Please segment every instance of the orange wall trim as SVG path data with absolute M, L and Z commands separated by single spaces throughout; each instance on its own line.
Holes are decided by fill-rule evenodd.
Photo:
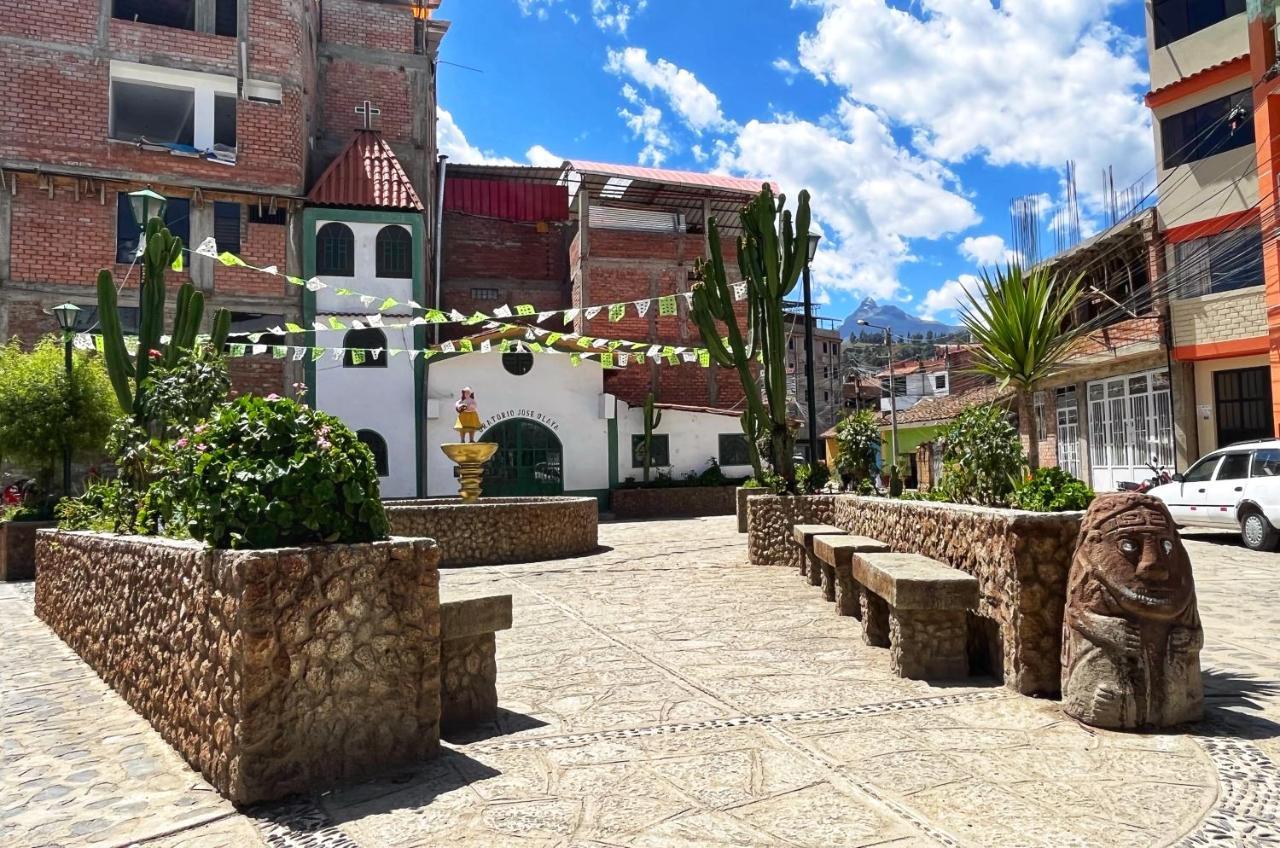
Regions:
M 1169 84 L 1160 89 L 1149 92 L 1145 97 L 1145 104 L 1152 109 L 1170 103 L 1231 79 L 1250 73 L 1250 56 L 1246 54 L 1210 67 L 1190 76 Z
M 1264 354 L 1270 349 L 1267 336 L 1256 337 L 1218 342 L 1178 346 L 1173 349 L 1173 358 L 1178 361 L 1196 361 Z
M 1169 228 L 1163 232 L 1163 238 L 1166 244 L 1183 242 L 1218 234 L 1259 222 L 1260 218 L 1259 208 L 1256 206 L 1246 210 L 1175 227 Z

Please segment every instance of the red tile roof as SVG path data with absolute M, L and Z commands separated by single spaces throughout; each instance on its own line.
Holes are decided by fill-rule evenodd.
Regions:
M 997 384 L 988 384 L 965 392 L 943 396 L 926 398 L 910 408 L 897 413 L 898 425 L 941 423 L 955 418 L 959 413 L 972 406 L 988 403 L 1003 401 L 1013 396 L 1013 391 L 1007 388 L 1001 389 Z M 887 413 L 881 425 L 884 429 L 891 425 Z
M 313 186 L 306 197 L 311 203 L 332 206 L 424 211 L 424 207 L 406 173 L 388 143 L 375 130 L 358 130 L 345 149 L 333 160 Z
M 1180 78 L 1145 94 L 1145 103 L 1150 109 L 1162 105 L 1184 96 L 1249 72 L 1249 53 L 1227 59 Z

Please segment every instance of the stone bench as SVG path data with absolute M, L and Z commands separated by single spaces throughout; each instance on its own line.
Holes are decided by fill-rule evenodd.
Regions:
M 878 540 L 863 536 L 845 535 L 823 535 L 813 537 L 813 552 L 822 569 L 824 596 L 836 603 L 838 614 L 861 619 L 861 586 L 852 578 L 852 556 L 857 553 L 887 553 L 891 550 L 888 545 Z
M 955 679 L 968 677 L 967 632 L 967 611 L 977 608 L 978 584 L 976 578 L 922 555 L 907 553 L 853 553 L 850 561 L 852 579 L 861 586 L 862 620 L 864 640 L 868 645 L 891 647 L 891 667 L 897 676 L 915 679 Z
M 455 600 L 441 600 L 441 728 L 454 728 L 493 720 L 497 717 L 496 668 L 496 631 L 512 628 L 512 596 L 508 594 Z
M 813 555 L 813 539 L 818 536 L 833 535 L 843 535 L 847 532 L 840 528 L 826 524 L 795 524 L 792 529 L 792 538 L 798 549 L 798 558 L 801 576 L 806 577 L 811 585 L 818 586 L 822 584 L 822 571 L 821 564 Z

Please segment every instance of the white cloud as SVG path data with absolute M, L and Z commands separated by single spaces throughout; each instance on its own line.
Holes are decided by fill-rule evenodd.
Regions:
M 772 67 L 783 75 L 787 84 L 790 85 L 794 82 L 796 76 L 801 72 L 801 68 L 787 58 L 779 57 L 772 62 Z
M 732 143 L 720 147 L 719 167 L 738 173 L 774 178 L 791 198 L 802 187 L 812 192 L 813 214 L 826 235 L 814 263 L 816 283 L 823 287 L 888 298 L 902 295 L 897 269 L 914 258 L 908 242 L 916 238 L 932 239 L 960 231 L 979 222 L 980 218 L 971 202 L 960 193 L 955 176 L 942 166 L 898 147 L 883 120 L 870 109 L 846 100 L 832 118 L 821 125 L 787 116 L 777 116 L 771 121 L 754 120 L 745 125 Z
M 727 129 L 731 126 L 722 113 L 719 98 L 689 71 L 663 58 L 650 61 L 644 48 L 629 47 L 619 50 L 609 49 L 605 69 L 615 75 L 629 77 L 650 92 L 656 91 L 664 95 L 674 111 L 689 128 L 700 134 L 705 131 Z
M 976 294 L 980 280 L 975 275 L 963 274 L 956 279 L 947 281 L 940 287 L 927 292 L 918 309 L 920 316 L 929 319 L 938 319 L 940 313 L 950 313 L 954 322 L 958 317 L 957 308 L 969 304 L 966 292 Z
M 958 247 L 958 251 L 963 257 L 976 264 L 983 267 L 1003 265 L 1016 263 L 1018 256 L 1016 252 L 1009 249 L 1001 236 L 995 234 L 972 237 L 965 237 Z
M 634 135 L 646 142 L 638 157 L 639 164 L 659 167 L 666 158 L 674 143 L 663 127 L 663 114 L 661 110 L 640 100 L 636 110 L 620 109 L 619 112 Z
M 648 4 L 648 0 L 591 0 L 591 11 L 593 20 L 600 29 L 607 32 L 613 32 L 624 36 L 633 16 L 644 11 Z
M 557 166 L 563 162 L 563 157 L 556 156 L 541 145 L 535 145 L 526 150 L 526 161 L 522 162 L 505 156 L 500 156 L 471 144 L 448 110 L 439 107 L 437 117 L 437 142 L 440 153 L 448 156 L 451 163 L 458 164 L 513 165 L 524 165 Z
M 523 16 L 533 16 L 540 20 L 548 20 L 550 9 L 560 3 L 562 0 L 516 0 L 517 4 Z
M 1149 80 L 1141 62 L 1143 43 L 1105 20 L 1119 0 L 1007 0 L 995 6 L 987 0 L 918 0 L 919 13 L 892 7 L 885 0 L 811 0 L 823 13 L 815 31 L 800 39 L 800 63 L 819 78 L 841 87 L 849 96 L 884 112 L 891 120 L 914 128 L 914 145 L 921 153 L 954 163 L 976 155 L 997 166 L 1020 165 L 1062 169 L 1067 159 L 1075 160 L 1082 175 L 1099 175 L 1106 166 L 1114 164 L 1119 182 L 1130 182 L 1151 168 L 1152 154 L 1149 114 L 1140 97 Z M 1081 199 L 1097 204 L 1102 185 L 1080 184 Z

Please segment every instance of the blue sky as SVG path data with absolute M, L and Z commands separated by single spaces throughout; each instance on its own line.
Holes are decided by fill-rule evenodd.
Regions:
M 865 295 L 895 303 L 910 312 L 954 322 L 954 308 L 978 266 L 1010 258 L 1009 199 L 1039 193 L 1046 223 L 1061 207 L 1064 163 L 1075 161 L 1085 234 L 1101 224 L 1101 171 L 1113 165 L 1117 184 L 1154 183 L 1150 120 L 1141 98 L 1147 87 L 1142 0 L 1004 0 L 997 9 L 987 0 L 735 0 L 445 0 L 438 15 L 453 23 L 440 52 L 445 63 L 439 77 L 441 148 L 456 162 L 503 161 L 546 164 L 573 157 L 775 178 L 789 194 L 808 187 L 825 240 L 814 271 L 826 314 L 843 318 Z

